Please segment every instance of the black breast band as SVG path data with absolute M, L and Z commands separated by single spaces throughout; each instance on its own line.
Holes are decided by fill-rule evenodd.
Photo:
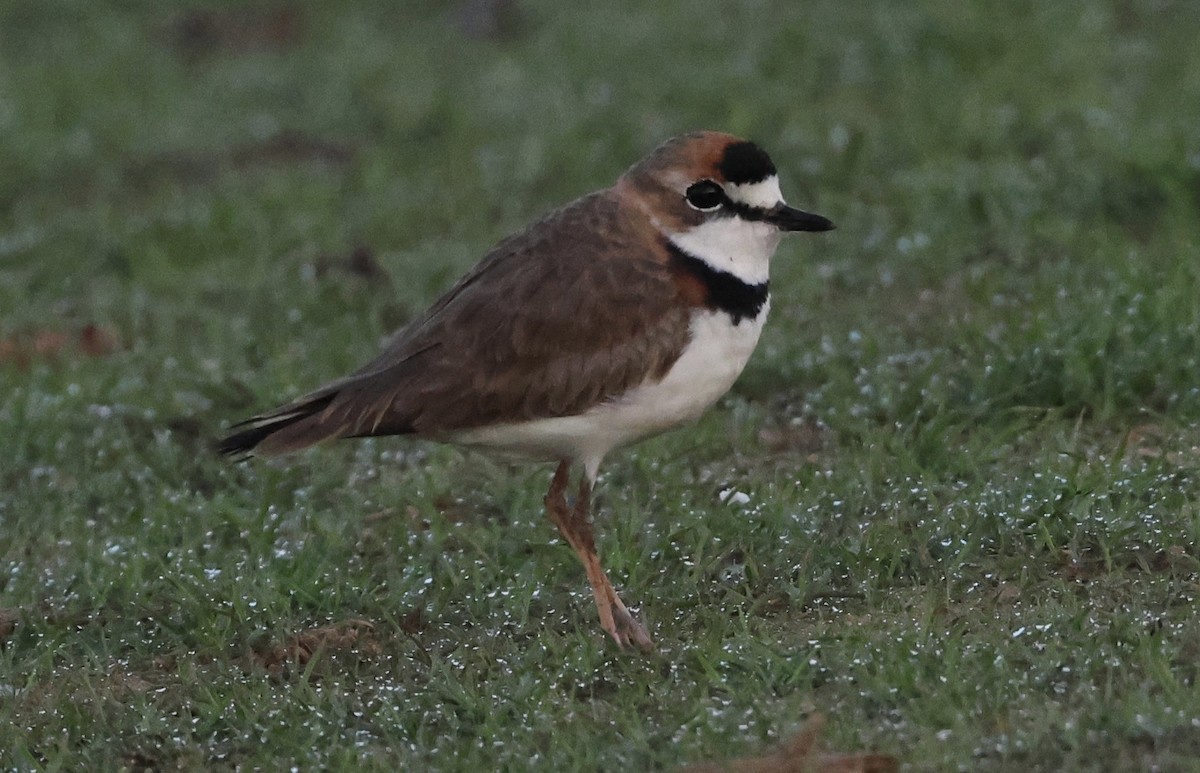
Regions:
M 668 239 L 666 243 L 673 269 L 697 279 L 706 290 L 705 307 L 726 312 L 735 325 L 743 319 L 756 318 L 769 297 L 769 283 L 750 284 L 727 272 L 714 268 L 704 261 L 690 254 Z

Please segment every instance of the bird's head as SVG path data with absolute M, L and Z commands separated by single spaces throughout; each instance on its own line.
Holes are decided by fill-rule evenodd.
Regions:
M 826 231 L 835 227 L 827 218 L 788 206 L 783 199 L 775 166 L 766 152 L 752 142 L 728 134 L 705 131 L 680 136 L 665 142 L 628 170 L 617 184 L 617 190 L 632 199 L 660 232 L 676 246 L 714 266 L 750 281 L 765 281 L 767 264 L 783 233 L 794 231 Z

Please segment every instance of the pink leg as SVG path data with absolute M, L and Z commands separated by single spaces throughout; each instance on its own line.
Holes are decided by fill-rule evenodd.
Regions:
M 591 485 L 586 476 L 581 479 L 579 493 L 573 508 L 567 505 L 565 494 L 569 479 L 570 462 L 564 461 L 558 466 L 545 500 L 548 515 L 583 563 L 594 597 L 602 626 L 622 648 L 632 644 L 649 653 L 655 647 L 645 628 L 633 617 L 617 594 L 602 567 L 595 546 L 590 514 Z

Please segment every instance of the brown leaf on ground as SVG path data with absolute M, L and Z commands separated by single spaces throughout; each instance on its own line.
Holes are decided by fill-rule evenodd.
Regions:
M 270 672 L 279 673 L 287 664 L 307 665 L 318 652 L 335 652 L 356 649 L 366 656 L 372 657 L 381 654 L 382 648 L 374 636 L 375 624 L 363 619 L 350 619 L 334 624 L 307 629 L 296 634 L 283 643 L 252 654 L 253 661 Z
M 19 369 L 25 369 L 35 362 L 54 359 L 72 350 L 89 357 L 105 357 L 120 348 L 119 336 L 109 328 L 89 323 L 75 334 L 49 328 L 16 333 L 0 339 L 0 364 L 12 363 Z
M 1183 466 L 1192 466 L 1200 456 L 1200 446 L 1192 445 L 1180 450 L 1167 451 L 1163 448 L 1172 445 L 1171 433 L 1164 427 L 1151 423 L 1144 423 L 1130 427 L 1125 437 L 1124 458 L 1128 461 L 1139 458 L 1144 459 L 1156 459 L 1163 458 L 1173 464 Z
M 458 10 L 458 25 L 463 34 L 475 40 L 497 41 L 513 39 L 517 37 L 523 25 L 523 16 L 515 0 L 464 0 Z
M 120 346 L 120 342 L 115 332 L 110 329 L 93 324 L 88 324 L 80 332 L 78 338 L 78 349 L 84 354 L 91 357 L 104 357 L 118 350 Z
M 893 756 L 870 753 L 852 753 L 822 752 L 819 748 L 819 738 L 826 720 L 820 715 L 815 715 L 806 722 L 798 732 L 774 751 L 762 756 L 741 758 L 720 762 L 697 763 L 683 767 L 679 773 L 892 773 L 900 768 L 898 762 Z
M 996 588 L 994 600 L 996 604 L 1003 606 L 1010 606 L 1021 598 L 1022 595 L 1020 587 L 1011 583 L 1003 582 Z
M 415 609 L 408 612 L 401 617 L 398 622 L 401 631 L 406 634 L 412 636 L 422 632 L 428 628 L 428 623 L 420 609 Z
M 321 254 L 314 263 L 314 274 L 319 278 L 331 273 L 341 273 L 362 278 L 374 283 L 391 284 L 391 276 L 385 267 L 379 263 L 372 249 L 364 246 L 358 246 L 347 255 Z
M 138 750 L 127 754 L 123 758 L 124 765 L 129 770 L 138 773 L 161 770 L 165 768 L 161 759 L 152 753 Z
M 151 663 L 154 669 L 158 671 L 165 671 L 170 672 L 175 670 L 178 666 L 178 658 L 173 654 L 159 655 L 152 659 Z
M 464 523 L 479 515 L 467 502 L 448 493 L 443 493 L 436 496 L 433 501 L 433 505 L 438 511 L 441 517 L 447 521 L 454 524 Z
M 68 334 L 55 330 L 37 330 L 30 336 L 28 351 L 33 355 L 41 357 L 50 357 L 56 355 L 66 347 L 69 341 Z
M 300 8 L 293 4 L 288 3 L 265 7 L 195 8 L 180 12 L 169 24 L 168 36 L 180 54 L 189 59 L 196 59 L 213 55 L 222 50 L 238 53 L 258 49 L 283 49 L 298 43 L 303 33 L 304 21 Z
M 1161 427 L 1153 424 L 1141 424 L 1131 427 L 1127 432 L 1125 440 L 1125 449 L 1126 457 L 1139 456 L 1154 458 L 1162 456 L 1161 443 L 1164 433 Z
M 58 355 L 68 342 L 68 336 L 60 331 L 41 330 L 30 333 L 12 335 L 0 340 L 0 363 L 14 363 L 18 369 L 25 369 L 35 360 L 51 358 Z
M 153 689 L 154 685 L 142 677 L 136 674 L 118 672 L 110 675 L 107 681 L 111 694 L 117 697 L 133 694 L 143 694 Z
M 827 446 L 829 430 L 816 422 L 805 421 L 800 423 L 789 423 L 783 426 L 766 427 L 759 431 L 758 439 L 765 449 L 774 454 L 794 454 L 802 456 L 808 461 L 813 462 L 817 461 L 819 455 Z
M 20 618 L 20 610 L 16 608 L 0 608 L 0 646 L 4 645 L 16 630 L 17 624 Z
M 1171 572 L 1190 573 L 1200 570 L 1200 561 L 1189 554 L 1186 548 L 1180 545 L 1173 545 L 1156 552 L 1145 561 L 1145 568 L 1153 572 Z M 1141 562 L 1135 562 L 1134 566 L 1141 569 Z
M 286 164 L 309 161 L 337 165 L 348 163 L 352 156 L 352 150 L 345 145 L 326 140 L 297 130 L 283 129 L 264 140 L 247 143 L 234 147 L 230 153 L 230 160 L 235 168 L 241 169 L 269 164 Z
M 1062 573 L 1068 581 L 1080 583 L 1087 583 L 1107 573 L 1108 567 L 1103 557 L 1091 554 L 1081 554 L 1069 548 L 1060 551 L 1060 556 L 1062 560 Z
M 350 162 L 354 154 L 353 147 L 291 129 L 282 129 L 266 139 L 243 143 L 221 151 L 208 153 L 174 150 L 132 162 L 123 169 L 124 179 L 130 186 L 141 189 L 148 189 L 154 184 L 165 181 L 183 185 L 206 184 L 228 170 L 246 171 L 266 166 L 311 163 L 339 166 Z
M 184 151 L 169 151 L 133 161 L 126 165 L 122 170 L 124 182 L 135 189 L 147 189 L 154 183 L 165 180 L 181 184 L 197 184 L 206 183 L 214 179 L 223 167 L 223 160 L 219 155 L 191 153 Z

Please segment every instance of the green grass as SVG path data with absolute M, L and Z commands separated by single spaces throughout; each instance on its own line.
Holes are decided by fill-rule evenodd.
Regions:
M 0 766 L 19 769 L 242 768 L 641 770 L 754 753 L 823 712 L 830 747 L 890 752 L 916 770 L 1194 770 L 1200 763 L 1200 216 L 1200 14 L 1187 2 L 903 3 L 588 4 L 524 3 L 512 37 L 471 40 L 441 3 L 269 6 L 200 18 L 164 4 L 11 1 L 0 7 L 0 603 L 18 621 L 0 653 Z M 774 264 L 774 316 L 742 381 L 700 424 L 612 455 L 599 490 L 600 547 L 609 571 L 662 647 L 648 659 L 618 652 L 600 633 L 580 566 L 539 510 L 550 469 L 508 466 L 453 449 L 389 439 L 342 444 L 282 460 L 233 466 L 208 450 L 227 424 L 355 367 L 501 237 L 550 207 L 608 183 L 664 137 L 702 127 L 753 136 L 773 153 L 791 202 L 833 218 L 837 232 L 787 240 Z M 329 624 L 348 632 L 303 665 L 270 660 L 300 633 Z M 89 324 L 116 337 L 116 350 L 90 357 L 75 343 Z M 371 249 L 389 281 L 344 269 L 357 246 Z M 32 351 L 51 332 L 68 336 L 55 354 Z

